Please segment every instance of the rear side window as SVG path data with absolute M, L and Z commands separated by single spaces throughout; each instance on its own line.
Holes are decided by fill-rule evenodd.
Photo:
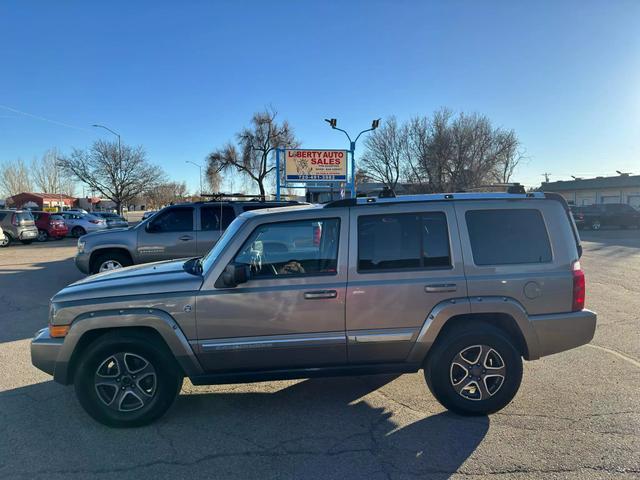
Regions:
M 404 270 L 438 268 L 447 268 L 451 266 L 448 229 L 445 214 L 441 212 L 430 212 L 426 213 L 361 216 L 358 220 L 358 272 L 369 272 L 389 270 Z
M 209 206 L 205 207 L 201 207 L 201 230 L 206 231 L 222 230 L 226 229 L 235 218 L 235 214 L 233 208 L 228 206 Z
M 482 265 L 522 264 L 551 262 L 552 257 L 551 248 L 546 228 L 540 211 L 535 209 L 497 209 L 495 210 L 475 210 L 466 212 L 466 221 L 475 265 Z

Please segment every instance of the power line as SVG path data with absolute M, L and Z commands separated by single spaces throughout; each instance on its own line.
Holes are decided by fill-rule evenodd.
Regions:
M 26 112 L 4 105 L 0 104 L 0 108 L 10 111 L 17 114 L 29 117 L 54 124 L 65 127 L 83 131 L 86 132 L 91 132 L 91 130 L 62 122 L 56 120 L 52 120 L 44 117 Z

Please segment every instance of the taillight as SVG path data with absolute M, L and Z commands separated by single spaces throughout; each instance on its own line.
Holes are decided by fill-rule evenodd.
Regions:
M 99 224 L 102 222 L 99 220 L 89 220 L 90 223 L 95 224 Z
M 15 226 L 19 226 L 19 221 L 17 215 L 14 213 L 12 216 L 12 225 Z
M 585 276 L 579 261 L 575 261 L 573 265 L 572 271 L 573 281 L 573 290 L 572 307 L 572 311 L 579 311 L 583 309 L 585 304 Z

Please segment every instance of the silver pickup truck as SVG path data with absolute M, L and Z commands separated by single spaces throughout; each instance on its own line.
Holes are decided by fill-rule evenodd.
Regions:
M 229 202 L 199 202 L 169 206 L 132 228 L 98 232 L 82 236 L 79 240 L 75 264 L 80 271 L 88 275 L 142 263 L 205 255 L 217 241 L 225 230 L 237 216 L 246 211 L 299 204 L 297 202 L 249 201 Z

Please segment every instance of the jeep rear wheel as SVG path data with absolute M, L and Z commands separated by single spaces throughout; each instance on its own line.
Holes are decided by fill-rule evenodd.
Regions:
M 111 427 L 135 427 L 149 424 L 164 414 L 170 407 L 180 390 L 183 376 L 170 351 L 156 339 L 142 334 L 113 332 L 100 337 L 86 348 L 77 367 L 74 380 L 76 395 L 81 405 L 89 415 L 99 422 Z
M 485 323 L 467 324 L 444 333 L 443 337 L 438 339 L 428 357 L 424 372 L 427 383 L 432 393 L 441 404 L 450 410 L 463 415 L 482 415 L 495 412 L 503 408 L 513 399 L 519 388 L 522 377 L 522 358 L 508 337 L 502 330 Z
M 9 246 L 10 245 L 12 241 L 12 237 L 7 233 L 5 231 L 4 236 L 5 237 L 0 237 L 0 248 L 4 248 Z

